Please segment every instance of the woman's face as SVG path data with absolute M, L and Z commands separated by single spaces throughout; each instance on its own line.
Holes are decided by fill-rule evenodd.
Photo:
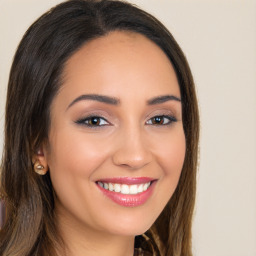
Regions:
M 67 225 L 110 234 L 131 236 L 140 234 L 149 229 L 161 212 L 171 197 L 178 183 L 184 160 L 186 147 L 182 121 L 182 112 L 178 82 L 172 65 L 161 49 L 142 35 L 125 32 L 112 32 L 106 36 L 94 40 L 86 44 L 68 60 L 63 73 L 63 85 L 53 101 L 51 108 L 51 124 L 48 143 L 43 149 L 44 154 L 41 160 L 49 165 L 50 174 L 53 186 L 56 193 L 56 213 Z

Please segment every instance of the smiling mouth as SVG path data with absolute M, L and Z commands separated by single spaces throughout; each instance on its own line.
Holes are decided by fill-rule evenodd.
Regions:
M 120 193 L 124 195 L 135 195 L 145 192 L 143 191 L 147 191 L 152 183 L 152 182 L 143 183 L 139 184 L 131 184 L 133 185 L 124 184 L 112 183 L 100 182 L 100 181 L 96 183 L 100 186 L 100 187 L 112 192 Z
M 113 178 L 101 180 L 96 181 L 96 185 L 105 196 L 121 206 L 130 207 L 134 207 L 142 205 L 147 202 L 147 201 L 151 196 L 154 190 L 155 185 L 158 180 L 147 177 L 121 177 Z

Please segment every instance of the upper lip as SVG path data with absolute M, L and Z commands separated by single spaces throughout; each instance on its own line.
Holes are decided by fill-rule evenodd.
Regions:
M 97 182 L 107 183 L 124 184 L 130 185 L 137 184 L 141 184 L 151 182 L 155 180 L 157 180 L 156 179 L 148 177 L 116 177 L 112 178 L 106 178 L 97 180 Z

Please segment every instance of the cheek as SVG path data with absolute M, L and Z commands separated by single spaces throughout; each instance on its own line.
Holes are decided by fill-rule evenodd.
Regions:
M 170 176 L 168 175 L 174 176 L 178 175 L 179 176 L 182 169 L 185 157 L 186 147 L 186 143 L 185 136 L 183 130 L 184 129 L 180 129 L 175 132 L 176 133 L 171 133 L 163 138 L 159 138 L 158 142 L 162 141 L 158 145 L 157 149 L 155 149 L 155 155 L 157 155 L 158 163 L 161 167 L 163 171 L 163 175 L 166 176 Z
M 105 161 L 107 154 L 108 156 L 107 147 L 102 146 L 102 141 L 96 141 L 89 136 L 82 133 L 69 132 L 67 128 L 66 130 L 61 130 L 53 136 L 50 142 L 51 147 L 48 156 L 48 161 L 52 183 L 55 190 L 60 198 L 63 194 L 71 194 L 77 198 L 77 194 L 85 189 L 85 185 L 90 188 L 92 185 L 91 181 L 94 173 L 97 169 Z
M 186 145 L 185 136 L 183 130 L 176 133 L 166 137 L 162 142 L 161 147 L 159 146 L 157 155 L 158 163 L 162 170 L 162 175 L 160 179 L 159 188 L 159 192 L 163 195 L 160 197 L 165 198 L 165 204 L 170 199 L 176 188 L 179 181 L 180 176 L 184 162 L 186 149 Z
M 89 136 L 83 133 L 71 131 L 67 128 L 65 129 L 59 129 L 57 133 L 50 137 L 50 144 L 51 146 L 47 158 L 49 166 L 51 179 L 53 187 L 57 196 L 58 210 L 61 211 L 64 209 L 65 213 L 70 212 L 76 216 L 80 216 L 81 211 L 89 218 L 91 218 L 89 212 L 85 211 L 84 205 L 90 205 L 91 202 L 90 197 L 90 191 L 93 191 L 95 184 L 92 180 L 93 175 L 105 160 L 108 155 L 108 147 L 104 147 L 102 140 L 95 140 L 94 136 Z
M 104 152 L 104 148 L 101 143 L 91 139 L 89 136 L 76 134 L 73 132 L 63 131 L 58 133 L 53 139 L 50 143 L 51 145 L 50 153 L 48 156 L 48 160 L 50 169 L 55 172 L 63 172 L 64 170 L 71 175 L 75 174 L 86 175 L 88 176 L 103 160 L 106 153 L 108 152 Z
M 176 175 L 174 174 L 180 175 L 183 165 L 185 157 L 186 147 L 185 136 L 182 134 L 179 138 L 178 136 L 174 138 L 173 139 L 169 146 L 167 145 L 166 144 L 165 156 L 164 165 L 165 174 L 167 175 L 171 174 Z

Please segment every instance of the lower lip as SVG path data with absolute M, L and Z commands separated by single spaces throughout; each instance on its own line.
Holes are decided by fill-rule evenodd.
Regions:
M 97 184 L 98 188 L 103 192 L 103 194 L 109 198 L 116 203 L 122 206 L 129 207 L 134 207 L 142 205 L 149 199 L 153 192 L 154 187 L 156 182 L 152 182 L 152 183 L 149 188 L 145 191 L 135 195 L 127 195 L 120 193 L 107 190 L 103 188 Z

